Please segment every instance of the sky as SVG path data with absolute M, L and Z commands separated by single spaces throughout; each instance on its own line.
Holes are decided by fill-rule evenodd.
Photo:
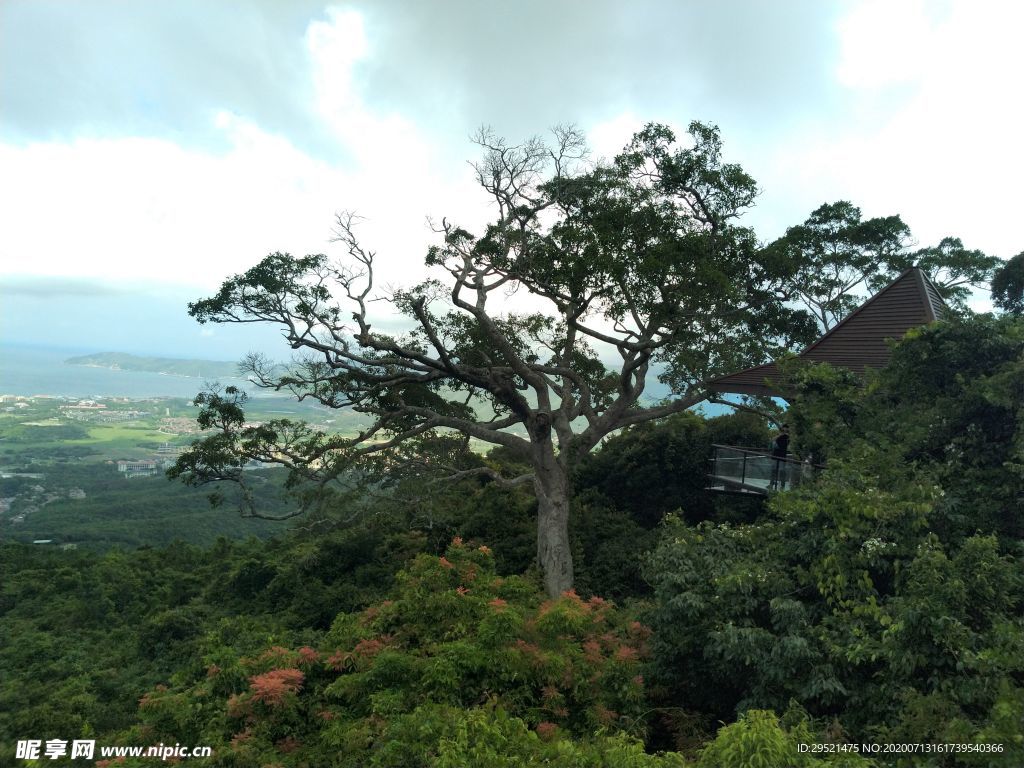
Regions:
M 479 228 L 491 213 L 467 163 L 478 155 L 469 137 L 482 124 L 515 142 L 570 122 L 586 131 L 595 157 L 612 157 L 646 121 L 665 122 L 681 134 L 694 118 L 720 126 L 726 161 L 739 163 L 758 181 L 762 194 L 744 220 L 767 242 L 826 202 L 851 200 L 869 217 L 900 213 L 922 248 L 952 234 L 973 249 L 1008 258 L 1024 249 L 1015 190 L 1024 172 L 1019 136 L 1023 66 L 1016 51 L 1024 4 L 1002 2 L 759 0 L 624 2 L 620 0 L 488 0 L 327 2 L 256 0 L 182 0 L 140 3 L 133 0 L 0 0 L 0 342 L 233 360 L 252 348 L 273 354 L 281 345 L 273 332 L 252 327 L 200 326 L 187 316 L 187 303 L 212 294 L 225 278 L 249 268 L 269 252 L 330 253 L 334 213 L 353 209 L 363 217 L 359 235 L 378 255 L 381 283 L 396 286 L 418 279 L 427 247 L 436 241 L 427 217 Z

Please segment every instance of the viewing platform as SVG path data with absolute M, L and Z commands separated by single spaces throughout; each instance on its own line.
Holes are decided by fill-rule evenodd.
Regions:
M 763 496 L 774 490 L 787 490 L 797 487 L 813 478 L 823 467 L 788 456 L 784 458 L 775 457 L 767 450 L 759 450 L 747 447 L 728 446 L 714 444 L 710 464 L 709 479 L 710 483 L 709 490 L 732 493 L 758 495 Z

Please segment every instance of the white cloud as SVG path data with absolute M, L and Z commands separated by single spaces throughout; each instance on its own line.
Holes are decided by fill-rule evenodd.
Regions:
M 935 27 L 923 0 L 905 0 L 899 3 L 888 0 L 872 0 L 855 7 L 838 25 L 841 42 L 841 58 L 837 73 L 839 83 L 850 88 L 878 88 L 917 80 L 925 73 L 935 41 Z
M 841 26 L 844 56 L 836 78 L 849 87 L 847 117 L 838 130 L 814 126 L 794 135 L 787 145 L 776 147 L 767 163 L 766 196 L 801 202 L 799 218 L 823 202 L 846 198 L 861 206 L 867 216 L 901 213 L 922 245 L 934 244 L 945 235 L 961 236 L 967 246 L 1005 257 L 1020 251 L 1024 244 L 1017 225 L 1018 208 L 1012 180 L 1024 175 L 1024 155 L 1019 150 L 1018 128 L 1024 115 L 1017 93 L 1022 84 L 1015 38 L 1024 21 L 1024 5 L 1001 3 L 956 2 L 940 17 L 932 4 L 886 2 L 858 6 Z
M 120 281 L 155 280 L 206 286 L 256 260 L 266 250 L 314 246 L 321 251 L 324 228 L 332 207 L 323 194 L 333 187 L 338 173 L 308 159 L 281 139 L 264 134 L 238 120 L 219 119 L 232 141 L 232 149 L 221 156 L 183 149 L 168 141 L 153 139 L 79 140 L 71 144 L 35 144 L 24 147 L 0 146 L 0 164 L 6 169 L 0 185 L 0 205 L 8 218 L 1 237 L 5 272 L 90 277 Z
M 307 82 L 300 85 L 314 97 L 313 109 L 349 159 L 341 166 L 317 160 L 246 115 L 223 110 L 209 115 L 227 148 L 219 152 L 186 149 L 166 139 L 138 138 L 0 145 L 0 274 L 88 278 L 108 282 L 166 281 L 207 291 L 275 249 L 305 254 L 338 248 L 328 244 L 333 215 L 339 208 L 355 209 L 367 219 L 361 230 L 367 245 L 380 253 L 380 283 L 408 284 L 419 277 L 426 245 L 437 240 L 424 223 L 426 216 L 446 216 L 477 230 L 491 212 L 465 164 L 449 162 L 451 157 L 472 157 L 475 149 L 459 135 L 441 144 L 404 114 L 371 110 L 361 89 L 361 66 L 401 52 L 380 50 L 359 12 L 332 9 L 308 26 L 304 39 Z M 1024 174 L 1024 154 L 1018 152 L 1020 70 L 1014 37 L 1024 24 L 1024 5 L 956 2 L 940 15 L 931 4 L 871 2 L 855 7 L 840 25 L 841 55 L 834 77 L 842 91 L 843 119 L 797 128 L 788 144 L 759 146 L 750 167 L 764 191 L 752 218 L 766 237 L 778 235 L 823 202 L 847 197 L 864 208 L 866 216 L 902 213 L 923 244 L 956 233 L 970 246 L 1007 256 L 1024 248 L 1016 224 L 1015 181 Z M 626 111 L 588 128 L 595 157 L 612 157 L 645 121 Z M 735 159 L 726 124 L 726 159 Z
M 381 280 L 407 282 L 420 270 L 427 245 L 433 236 L 425 224 L 426 214 L 442 215 L 464 207 L 473 196 L 466 175 L 442 174 L 415 126 L 397 115 L 376 116 L 361 103 L 352 70 L 369 49 L 358 13 L 330 11 L 328 20 L 311 23 L 305 40 L 319 111 L 352 161 L 344 167 L 331 166 L 300 151 L 284 137 L 269 133 L 245 117 L 222 111 L 210 117 L 230 147 L 221 154 L 183 148 L 168 140 L 139 138 L 5 145 L 0 143 L 0 208 L 5 219 L 0 235 L 0 273 L 87 277 L 116 282 L 165 281 L 209 290 L 226 277 L 247 268 L 272 250 L 307 253 L 327 251 L 334 212 L 342 208 L 358 210 L 367 220 L 363 228 L 368 245 L 381 253 Z
M 591 126 L 587 134 L 588 144 L 595 158 L 601 158 L 610 159 L 620 152 L 628 142 L 634 133 L 640 130 L 646 122 L 628 110 L 614 117 Z

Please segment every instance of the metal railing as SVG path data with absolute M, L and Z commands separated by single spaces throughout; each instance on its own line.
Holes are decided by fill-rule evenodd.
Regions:
M 717 481 L 719 490 L 732 490 L 765 494 L 770 491 L 794 488 L 811 479 L 822 467 L 789 455 L 784 458 L 773 456 L 770 451 L 750 448 L 714 444 L 709 475 L 713 481 Z

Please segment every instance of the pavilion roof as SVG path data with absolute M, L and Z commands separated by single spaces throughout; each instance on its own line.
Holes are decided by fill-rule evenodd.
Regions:
M 878 369 L 886 366 L 891 354 L 887 339 L 900 339 L 912 328 L 942 319 L 949 311 L 935 286 L 920 268 L 910 267 L 889 285 L 877 293 L 799 354 L 800 359 L 815 362 L 826 362 L 849 369 L 861 375 L 869 368 Z M 772 362 L 715 379 L 708 384 L 714 392 L 785 397 L 781 389 L 782 374 L 777 364 Z

